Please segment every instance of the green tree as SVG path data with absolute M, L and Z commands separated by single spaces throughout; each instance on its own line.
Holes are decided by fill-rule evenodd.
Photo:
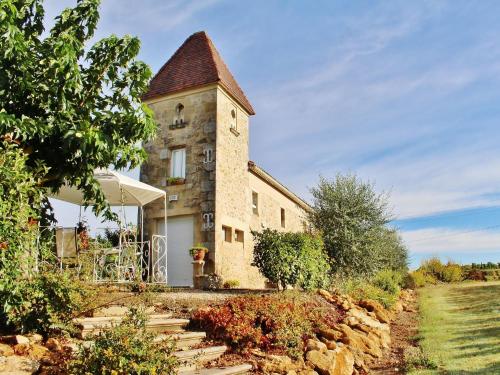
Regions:
M 322 240 L 318 237 L 303 233 L 282 232 L 265 228 L 262 232 L 251 232 L 255 240 L 253 265 L 256 266 L 265 277 L 285 289 L 287 285 L 296 286 L 306 289 L 322 287 L 326 284 L 329 271 L 329 266 L 326 253 L 324 252 Z
M 41 0 L 1 0 L 0 5 L 0 135 L 5 139 L 12 139 L 21 145 L 28 158 L 26 162 L 28 168 L 34 169 L 42 165 L 48 168 L 42 180 L 42 186 L 57 190 L 66 182 L 83 190 L 85 202 L 95 202 L 94 209 L 96 214 L 103 212 L 109 219 L 113 216 L 96 180 L 92 177 L 94 169 L 112 166 L 116 169 L 134 168 L 146 158 L 141 142 L 153 138 L 156 129 L 151 110 L 141 102 L 141 96 L 146 90 L 151 73 L 150 68 L 136 58 L 141 45 L 137 38 L 126 36 L 122 38 L 112 35 L 97 42 L 88 49 L 86 45 L 93 37 L 99 17 L 99 0 L 78 0 L 75 7 L 66 9 L 58 16 L 52 29 L 44 35 L 44 11 Z
M 407 256 L 407 251 L 396 231 L 387 227 L 392 218 L 390 213 L 387 193 L 376 194 L 373 184 L 361 181 L 356 175 L 338 175 L 331 181 L 321 177 L 318 186 L 310 190 L 313 196 L 313 209 L 310 213 L 310 221 L 322 234 L 326 249 L 331 260 L 332 270 L 337 274 L 350 276 L 371 275 L 384 268 L 399 269 L 406 268 Z
M 33 208 L 39 206 L 42 196 L 42 192 L 38 186 L 40 173 L 28 172 L 25 167 L 26 156 L 18 146 L 4 141 L 0 145 L 0 325 L 5 324 L 9 313 L 24 302 L 22 298 L 23 286 L 19 281 L 29 279 L 35 266 L 36 254 L 32 254 L 36 243 L 38 211 Z

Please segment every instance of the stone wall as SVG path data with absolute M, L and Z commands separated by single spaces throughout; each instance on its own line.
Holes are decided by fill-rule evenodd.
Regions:
M 168 196 L 176 195 L 178 200 L 169 202 L 167 208 L 168 218 L 183 215 L 194 215 L 194 243 L 201 242 L 214 253 L 214 226 L 208 227 L 203 225 L 203 214 L 208 213 L 215 216 L 215 156 L 217 92 L 216 85 L 212 85 L 198 90 L 187 91 L 180 94 L 152 100 L 147 103 L 154 112 L 155 118 L 159 125 L 156 139 L 145 146 L 148 156 L 148 160 L 141 168 L 140 180 L 166 191 Z M 167 186 L 170 173 L 171 152 L 174 148 L 186 148 L 186 176 L 184 184 Z M 147 206 L 145 212 L 145 229 L 148 234 L 153 234 L 158 232 L 156 224 L 158 219 L 163 217 L 163 202 L 159 201 Z M 176 114 L 176 108 L 180 102 L 184 107 L 184 122 L 175 124 Z M 208 147 L 213 150 L 213 162 L 205 163 L 205 151 Z M 207 269 L 213 268 L 213 259 L 208 259 Z
M 249 119 L 248 115 L 223 89 L 219 89 L 217 97 L 217 124 L 216 199 L 216 217 L 215 221 L 216 231 L 216 272 L 221 275 L 224 280 L 238 280 L 243 287 L 264 287 L 263 280 L 256 283 L 249 280 L 253 280 L 256 272 L 250 265 L 251 261 L 251 255 L 248 251 L 248 244 L 250 240 L 249 225 L 249 209 L 251 202 L 249 183 L 249 176 L 247 168 L 248 161 Z M 226 241 L 222 230 L 223 226 L 230 228 L 232 235 L 231 242 Z M 235 230 L 243 231 L 243 243 L 235 240 Z M 232 123 L 236 125 L 235 129 L 231 127 Z M 234 110 L 235 119 L 231 116 Z
M 304 231 L 307 227 L 307 219 L 306 214 L 303 208 L 259 177 L 253 173 L 249 171 L 249 178 L 251 193 L 255 191 L 258 195 L 258 214 L 252 214 L 250 224 L 252 230 L 260 230 L 264 227 L 283 231 L 296 232 Z M 281 209 L 285 209 L 285 227 L 281 226 Z
M 200 242 L 210 249 L 205 267 L 205 273 L 217 273 L 225 280 L 238 280 L 241 287 L 256 288 L 265 288 L 265 280 L 251 263 L 253 259 L 253 245 L 251 230 L 261 230 L 263 226 L 279 230 L 300 231 L 304 229 L 305 215 L 302 207 L 258 176 L 249 171 L 249 116 L 241 106 L 229 96 L 221 86 L 213 85 L 153 100 L 147 103 L 151 108 L 159 125 L 157 139 L 144 146 L 149 156 L 148 161 L 141 168 L 140 180 L 167 191 L 167 196 L 176 195 L 178 200 L 167 203 L 168 217 L 194 215 L 194 243 Z M 171 150 L 186 147 L 186 178 L 183 184 L 169 186 Z M 163 216 L 163 202 L 159 200 L 145 208 L 145 236 L 158 233 L 157 223 Z M 252 191 L 259 193 L 259 214 L 255 215 L 252 209 Z M 184 106 L 184 122 L 176 124 L 176 108 L 180 103 Z M 231 232 L 231 241 L 226 241 L 222 226 L 229 228 Z M 212 162 L 206 162 L 205 152 L 208 148 L 212 150 Z M 281 208 L 285 210 L 285 228 L 281 224 Z M 242 237 L 236 238 L 236 230 L 242 232 Z
M 296 232 L 303 230 L 305 218 L 304 210 L 286 196 L 252 173 L 248 170 L 249 152 L 249 118 L 245 111 L 238 106 L 221 88 L 217 98 L 217 123 L 216 202 L 215 236 L 216 242 L 216 272 L 221 275 L 224 280 L 238 280 L 241 287 L 254 288 L 265 288 L 265 280 L 256 268 L 251 265 L 253 258 L 253 242 L 250 230 L 261 230 L 263 225 L 269 228 Z M 259 193 L 259 215 L 254 215 L 252 207 L 252 191 Z M 231 114 L 232 109 L 237 113 L 237 131 L 231 130 L 231 124 L 233 120 Z M 223 226 L 231 229 L 231 242 L 226 241 L 223 230 Z M 281 225 L 281 208 L 285 209 L 286 224 L 284 229 Z M 243 231 L 243 242 L 237 241 L 236 230 Z

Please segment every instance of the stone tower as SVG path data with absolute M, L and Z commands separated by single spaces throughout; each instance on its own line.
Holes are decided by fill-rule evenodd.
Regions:
M 192 276 L 187 248 L 200 242 L 210 249 L 204 272 L 223 273 L 226 262 L 221 261 L 236 254 L 229 254 L 234 248 L 217 246 L 224 238 L 224 224 L 249 232 L 251 197 L 248 172 L 249 150 L 249 116 L 254 114 L 253 108 L 220 56 L 212 42 L 205 32 L 197 32 L 189 37 L 152 79 L 149 90 L 142 100 L 153 110 L 159 126 L 156 140 L 144 146 L 149 155 L 147 163 L 142 166 L 140 177 L 142 181 L 166 190 L 168 198 L 168 238 L 169 280 L 171 285 L 191 285 Z M 165 232 L 162 226 L 163 206 L 159 203 L 145 208 L 145 231 L 148 235 Z M 241 257 L 249 256 L 243 250 Z

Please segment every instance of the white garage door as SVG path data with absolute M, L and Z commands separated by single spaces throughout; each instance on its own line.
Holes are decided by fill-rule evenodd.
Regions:
M 168 218 L 167 225 L 167 261 L 168 285 L 173 286 L 193 286 L 192 259 L 188 252 L 189 248 L 193 246 L 194 235 L 193 216 L 181 216 L 183 217 Z M 157 226 L 159 234 L 164 235 L 164 224 L 163 220 L 159 220 Z

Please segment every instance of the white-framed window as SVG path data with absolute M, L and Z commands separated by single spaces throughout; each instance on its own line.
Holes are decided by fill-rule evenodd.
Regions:
M 176 149 L 172 150 L 171 164 L 170 173 L 170 177 L 185 178 L 186 168 L 186 148 Z

